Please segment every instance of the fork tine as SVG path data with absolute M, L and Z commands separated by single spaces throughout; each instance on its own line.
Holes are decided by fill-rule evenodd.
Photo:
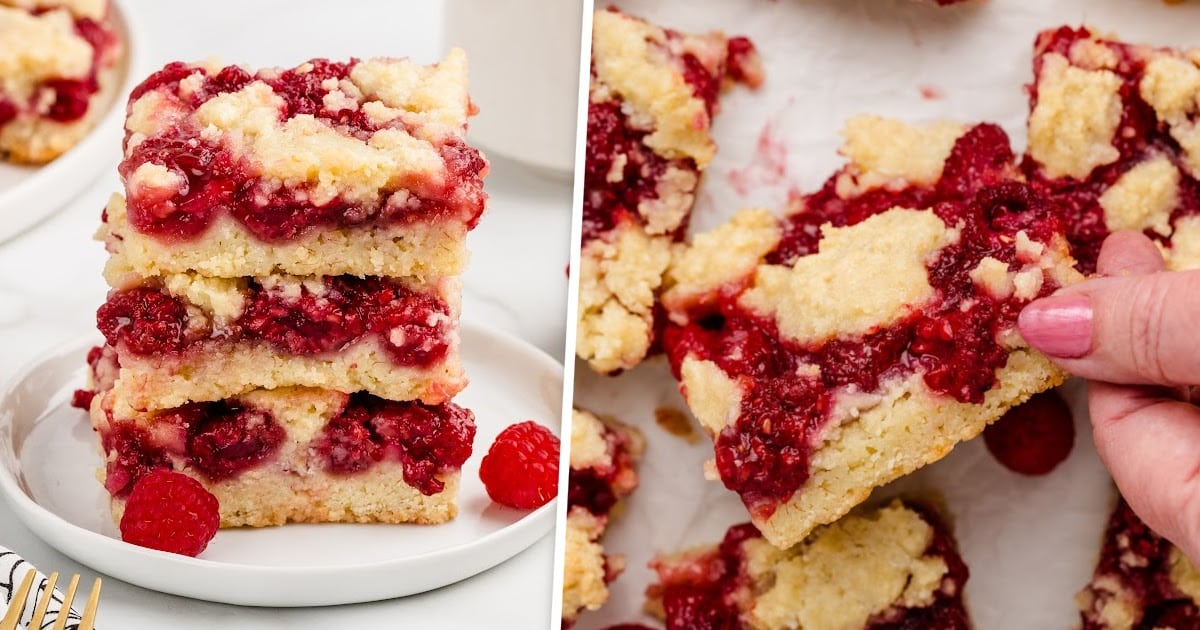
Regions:
M 28 628 L 37 630 L 41 628 L 46 611 L 50 602 L 54 596 L 56 583 L 59 576 L 59 572 L 53 572 L 48 578 L 44 587 L 41 592 L 36 605 L 34 614 L 29 623 Z
M 94 621 L 98 607 L 101 588 L 102 583 L 101 578 L 97 577 L 94 582 L 87 602 L 78 626 L 78 630 L 93 630 L 94 625 Z
M 0 621 L 0 630 L 15 630 L 19 622 L 37 570 L 31 568 L 25 575 L 18 589 L 14 591 L 5 616 Z
M 71 605 L 76 592 L 80 576 L 76 574 L 72 576 L 57 615 L 55 623 L 52 630 L 65 630 L 66 624 L 70 615 Z M 0 630 L 5 630 L 1 627 Z

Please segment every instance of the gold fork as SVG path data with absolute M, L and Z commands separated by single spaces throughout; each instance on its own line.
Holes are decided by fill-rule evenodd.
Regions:
M 0 630 L 16 630 L 25 607 L 26 601 L 36 576 L 36 570 L 30 569 L 26 574 L 18 589 L 14 592 L 6 613 L 0 620 Z M 49 604 L 52 599 L 59 574 L 55 571 L 48 578 L 44 589 L 37 595 L 33 615 L 26 628 L 40 630 Z M 95 617 L 98 606 L 101 587 L 101 579 L 96 577 L 78 625 L 78 630 L 93 630 Z M 52 630 L 64 630 L 67 623 L 72 603 L 76 593 L 80 577 L 75 573 L 70 581 L 55 621 Z

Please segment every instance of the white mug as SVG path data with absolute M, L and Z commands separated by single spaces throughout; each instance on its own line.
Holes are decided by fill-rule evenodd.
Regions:
M 444 24 L 445 46 L 461 46 L 468 54 L 471 95 L 480 112 L 470 123 L 469 138 L 490 154 L 498 154 L 568 178 L 573 174 L 583 0 L 446 0 Z

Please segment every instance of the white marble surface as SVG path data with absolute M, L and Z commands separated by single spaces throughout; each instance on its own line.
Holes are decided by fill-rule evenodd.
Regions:
M 256 66 L 290 64 L 313 56 L 407 55 L 422 61 L 433 61 L 441 54 L 441 2 L 325 2 L 208 0 L 202 3 L 125 0 L 124 5 L 141 37 L 143 73 L 173 59 L 217 58 Z M 98 623 L 99 628 L 315 628 L 367 626 L 427 628 L 540 628 L 549 624 L 553 558 L 553 537 L 546 537 L 512 560 L 470 580 L 426 594 L 370 604 L 318 609 L 254 609 L 215 604 L 159 594 L 110 579 L 106 581 Z M 571 189 L 568 182 L 547 179 L 494 155 L 487 187 L 492 199 L 488 213 L 469 241 L 474 257 L 466 279 L 465 316 L 513 332 L 557 358 L 563 356 Z M 106 289 L 100 277 L 105 252 L 91 237 L 108 194 L 120 188 L 115 172 L 120 149 L 114 145 L 108 162 L 77 176 L 99 179 L 55 216 L 0 248 L 0 382 L 9 379 L 20 367 L 43 352 L 90 330 Z M 0 502 L 0 540 L 46 571 L 95 573 L 48 547 L 16 520 L 8 506 Z

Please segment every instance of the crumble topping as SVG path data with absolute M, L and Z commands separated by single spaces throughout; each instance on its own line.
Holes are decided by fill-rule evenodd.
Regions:
M 604 425 L 595 415 L 575 409 L 572 413 L 572 432 L 570 456 L 570 468 L 606 468 L 612 466 L 612 455 L 607 442 L 604 438 Z
M 781 334 L 799 344 L 819 343 L 836 336 L 857 336 L 890 325 L 906 317 L 934 296 L 934 290 L 926 278 L 926 268 L 937 251 L 959 240 L 956 230 L 947 227 L 931 210 L 919 211 L 896 208 L 869 218 L 851 227 L 837 228 L 825 225 L 818 253 L 798 259 L 791 269 L 774 265 L 759 266 L 754 284 L 739 298 L 742 305 L 777 322 Z
M 597 516 L 582 508 L 572 508 L 569 513 L 566 522 L 566 535 L 564 555 L 568 560 L 564 564 L 562 603 L 564 619 L 574 620 L 582 610 L 595 610 L 608 600 L 609 594 L 604 550 L 599 541 L 605 529 L 607 519 L 602 516 Z
M 579 306 L 581 317 L 577 327 L 577 351 L 582 356 L 591 357 L 590 362 L 595 369 L 606 372 L 630 366 L 646 354 L 652 337 L 651 324 L 655 293 L 670 259 L 670 241 L 648 235 L 635 225 L 625 222 L 617 229 L 611 241 L 604 239 L 591 240 L 584 245 L 581 255 Z
M 754 622 L 765 628 L 853 628 L 866 626 L 872 617 L 893 607 L 916 608 L 932 605 L 949 569 L 943 557 L 925 555 L 934 536 L 934 529 L 917 513 L 897 502 L 870 515 L 852 515 L 816 533 L 812 538 L 781 554 L 765 540 L 755 539 L 746 542 L 747 568 L 755 583 L 772 582 L 765 575 L 773 574 L 773 585 L 761 595 L 752 611 Z
M 965 629 L 971 626 L 961 596 L 968 572 L 945 528 L 928 511 L 896 501 L 885 507 L 856 512 L 831 525 L 820 528 L 793 547 L 781 549 L 771 545 L 749 524 L 731 527 L 720 544 L 657 557 L 651 564 L 661 581 L 647 589 L 647 610 L 665 618 L 668 628 L 752 628 L 756 630 L 816 629 L 925 628 L 931 630 Z
M 1151 230 L 1163 236 L 1171 236 L 1170 216 L 1179 201 L 1180 172 L 1167 157 L 1159 156 L 1147 160 L 1135 166 L 1120 176 L 1114 184 L 1099 197 L 1099 203 L 1104 211 L 1105 221 L 1110 230 Z
M 339 195 L 352 202 L 378 203 L 380 190 L 395 187 L 399 176 L 415 178 L 433 177 L 441 171 L 442 160 L 435 148 L 427 142 L 420 141 L 402 130 L 384 129 L 377 131 L 365 142 L 338 132 L 310 115 L 297 115 L 280 124 L 278 116 L 285 103 L 266 83 L 254 82 L 241 90 L 214 97 L 195 111 L 198 122 L 211 127 L 203 133 L 209 134 L 213 128 L 226 135 L 228 143 L 245 158 L 259 162 L 264 176 L 278 179 L 287 187 L 311 181 L 310 202 L 316 205 L 325 205 Z M 138 130 L 150 136 L 160 130 Z
M 912 126 L 897 120 L 862 114 L 848 120 L 842 133 L 844 142 L 839 152 L 849 160 L 847 171 L 838 182 L 838 193 L 843 196 L 851 196 L 876 188 L 913 185 L 926 186 L 934 184 L 941 176 L 944 165 L 958 139 L 966 130 L 959 122 L 940 121 L 924 126 Z
M 1096 167 L 1116 161 L 1121 155 L 1112 143 L 1121 121 L 1122 105 L 1120 94 L 1121 78 L 1107 70 L 1090 71 L 1073 66 L 1063 55 L 1050 53 L 1044 56 L 1037 83 L 1036 103 L 1029 119 L 1029 154 L 1043 166 L 1048 177 L 1084 178 Z
M 1200 575 L 1180 550 L 1145 525 L 1133 512 L 1123 498 L 1119 498 L 1106 529 L 1098 563 L 1091 581 L 1075 598 L 1085 630 L 1182 630 L 1196 627 L 1200 620 Z
M 1196 66 L 1194 60 L 1184 59 L 1170 55 L 1156 55 L 1147 62 L 1139 86 L 1140 94 L 1154 109 L 1159 119 L 1168 125 L 1170 134 L 1179 144 L 1183 151 L 1183 160 L 1192 177 L 1200 177 L 1200 130 L 1194 120 L 1200 105 L 1200 70 Z
M 767 209 L 740 211 L 728 222 L 708 232 L 696 235 L 688 247 L 676 249 L 668 271 L 668 283 L 672 286 L 662 295 L 663 303 L 671 310 L 683 309 L 695 302 L 711 298 L 725 286 L 752 276 L 760 260 L 779 243 L 781 232 L 778 221 Z
M 6 5 L 31 10 L 42 10 L 65 9 L 78 18 L 86 18 L 98 21 L 106 17 L 108 10 L 108 0 L 0 0 L 0 5 Z
M 593 23 L 593 67 L 596 78 L 632 107 L 628 114 L 646 115 L 650 120 L 633 122 L 636 126 L 653 130 L 642 142 L 666 158 L 691 158 L 701 169 L 708 165 L 715 153 L 715 145 L 708 133 L 709 117 L 704 101 L 697 97 L 667 52 L 674 46 L 665 31 L 646 22 L 611 11 L 597 11 Z M 703 50 L 705 46 L 724 50 L 723 36 L 710 35 L 698 49 Z
M 25 101 L 32 97 L 39 86 L 46 80 L 66 78 L 86 78 L 92 68 L 93 50 L 90 44 L 76 32 L 72 15 L 64 10 L 52 10 L 40 15 L 33 15 L 24 10 L 0 6 L 0 35 L 5 43 L 0 48 L 0 93 L 12 100 Z
M 187 302 L 203 311 L 207 315 L 212 317 L 213 325 L 218 328 L 228 326 L 242 316 L 246 305 L 246 283 L 244 279 L 213 278 L 192 274 L 172 274 L 162 277 L 163 285 L 169 293 L 186 298 Z

